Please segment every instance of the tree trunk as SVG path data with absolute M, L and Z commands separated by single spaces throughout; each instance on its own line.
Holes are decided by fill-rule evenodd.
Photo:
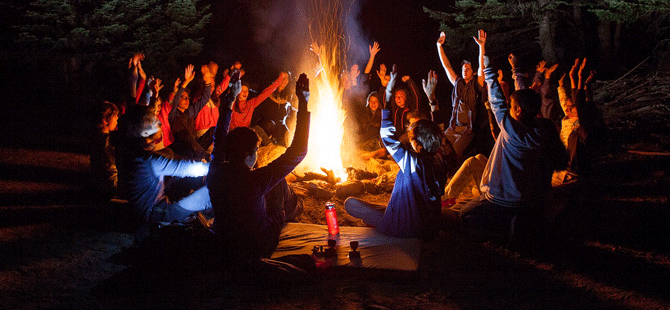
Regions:
M 598 67 L 601 69 L 607 69 L 611 63 L 612 57 L 612 44 L 611 25 L 611 21 L 603 19 L 599 20 L 598 29 L 599 51 L 599 60 Z
M 575 30 L 577 31 L 579 40 L 579 49 L 572 51 L 577 53 L 582 54 L 585 49 L 586 35 L 585 36 L 584 22 L 582 10 L 582 6 L 584 5 L 584 0 L 575 0 L 573 3 L 573 18 L 575 26 Z
M 556 50 L 554 38 L 555 27 L 552 19 L 551 12 L 546 11 L 543 15 L 540 20 L 539 25 L 539 38 L 540 44 L 542 51 L 543 59 L 549 64 L 553 64 L 558 62 L 556 54 Z
M 613 54 L 615 57 L 619 55 L 620 47 L 620 41 L 621 33 L 623 25 L 621 21 L 617 21 L 615 27 L 613 42 L 614 49 L 613 50 Z

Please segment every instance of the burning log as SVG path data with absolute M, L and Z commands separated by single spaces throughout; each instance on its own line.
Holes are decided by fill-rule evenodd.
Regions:
M 335 194 L 338 197 L 343 199 L 351 196 L 355 196 L 364 193 L 364 186 L 363 182 L 357 181 L 347 181 L 338 185 Z
M 321 180 L 333 185 L 338 183 L 342 180 L 335 176 L 333 170 L 330 170 L 323 168 L 320 169 L 325 173 L 325 175 L 313 172 L 307 172 L 302 176 L 296 175 L 295 182 L 304 182 L 314 180 Z
M 364 170 L 358 169 L 351 167 L 346 168 L 346 169 L 349 181 L 350 180 L 360 180 L 373 179 L 377 177 L 378 175 L 377 173 L 371 172 Z

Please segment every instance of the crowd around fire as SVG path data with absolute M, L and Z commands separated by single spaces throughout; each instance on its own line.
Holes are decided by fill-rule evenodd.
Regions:
M 460 62 L 460 76 L 443 48 L 444 32 L 436 41 L 437 54 L 453 90 L 450 98 L 436 98 L 437 73 L 431 70 L 420 83 L 381 63 L 373 73 L 376 54 L 381 50 L 377 41 L 369 46 L 369 59 L 361 74 L 357 64 L 341 72 L 340 86 L 345 94 L 341 106 L 345 114 L 342 159 L 344 166 L 370 167 L 390 160 L 398 171 L 388 205 L 376 205 L 351 196 L 344 202 L 345 211 L 381 232 L 392 236 L 431 239 L 440 231 L 460 227 L 480 240 L 524 240 L 539 245 L 561 209 L 588 187 L 594 137 L 600 132 L 601 122 L 592 101 L 590 85 L 594 80 L 594 72 L 585 70 L 587 60 L 576 59 L 569 73 L 555 72 L 558 64 L 539 63 L 534 73 L 521 70 L 517 56 L 509 54 L 513 87 L 504 81 L 503 73 L 486 56 L 487 33 L 482 30 L 473 38 L 479 48 L 478 63 Z M 172 84 L 144 72 L 141 52 L 130 59 L 125 103 L 101 103 L 90 162 L 101 197 L 126 199 L 141 226 L 154 222 L 185 222 L 213 217 L 217 244 L 228 261 L 242 265 L 268 257 L 275 250 L 282 227 L 303 211 L 302 201 L 285 179 L 308 153 L 310 80 L 302 73 L 293 86 L 290 74 L 283 71 L 274 82 L 255 96 L 243 78 L 245 71 L 239 62 L 222 70 L 213 62 L 184 68 L 184 75 Z M 284 153 L 261 168 L 257 166 L 258 149 L 269 145 L 287 147 Z M 314 261 L 304 257 L 294 257 L 284 260 L 304 268 L 313 268 Z M 460 194 L 474 190 L 480 194 L 466 203 L 455 203 Z M 451 101 L 451 112 L 439 108 L 438 100 Z M 379 78 L 382 88 L 372 91 L 370 80 Z M 318 58 L 323 49 L 316 42 L 310 48 Z M 323 69 L 310 77 L 313 81 L 323 77 Z

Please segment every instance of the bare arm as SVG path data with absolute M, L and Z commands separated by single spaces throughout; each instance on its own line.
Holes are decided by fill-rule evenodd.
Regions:
M 445 41 L 446 37 L 445 33 L 441 32 L 440 36 L 436 44 L 437 46 L 439 58 L 442 65 L 445 71 L 450 82 L 454 85 L 457 79 L 456 73 L 452 67 L 449 60 L 446 55 L 442 46 Z
M 477 73 L 478 77 L 477 81 L 480 86 L 484 86 L 485 81 L 484 72 L 484 62 L 485 50 L 485 46 L 487 35 L 485 31 L 480 29 L 478 32 L 478 38 L 473 38 L 479 47 L 479 57 L 478 61 L 479 61 L 478 65 L 479 65 Z
M 380 50 L 378 42 L 374 42 L 373 45 L 369 46 L 370 57 L 364 71 L 364 74 L 368 74 L 371 72 L 374 61 L 376 55 Z

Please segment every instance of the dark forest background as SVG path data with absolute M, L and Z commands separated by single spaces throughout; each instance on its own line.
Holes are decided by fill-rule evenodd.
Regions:
M 2 102 L 1 131 L 25 133 L 0 138 L 4 145 L 20 145 L 24 139 L 43 140 L 48 144 L 77 148 L 77 138 L 84 139 L 88 132 L 88 112 L 93 104 L 103 100 L 118 101 L 123 84 L 127 60 L 134 52 L 143 52 L 148 56 L 143 65 L 147 74 L 162 78 L 168 90 L 189 62 L 198 65 L 212 59 L 224 68 L 239 59 L 247 70 L 246 79 L 253 85 L 267 85 L 283 70 L 295 71 L 297 66 L 286 61 L 296 49 L 286 42 L 292 39 L 292 29 L 307 27 L 306 22 L 292 14 L 292 8 L 313 5 L 315 1 L 187 0 L 39 0 L 29 1 L 5 0 L 0 3 L 0 62 Z M 475 60 L 477 48 L 471 37 L 481 28 L 488 31 L 487 51 L 497 67 L 508 68 L 506 56 L 511 52 L 521 55 L 526 68 L 531 71 L 539 60 L 560 64 L 559 71 L 566 71 L 576 57 L 588 57 L 591 68 L 599 72 L 599 79 L 616 79 L 638 65 L 649 71 L 667 70 L 670 50 L 670 1 L 654 0 L 621 1 L 617 0 L 514 1 L 510 0 L 427 0 L 341 1 L 353 23 L 346 24 L 348 28 L 355 29 L 348 61 L 364 67 L 368 44 L 377 40 L 382 48 L 374 65 L 398 63 L 402 75 L 408 74 L 420 81 L 431 68 L 440 74 L 438 94 L 446 98 L 451 88 L 440 66 L 434 44 L 441 30 L 447 33 L 446 51 L 454 64 L 463 59 Z M 74 141 L 49 141 L 52 131 L 71 133 Z

